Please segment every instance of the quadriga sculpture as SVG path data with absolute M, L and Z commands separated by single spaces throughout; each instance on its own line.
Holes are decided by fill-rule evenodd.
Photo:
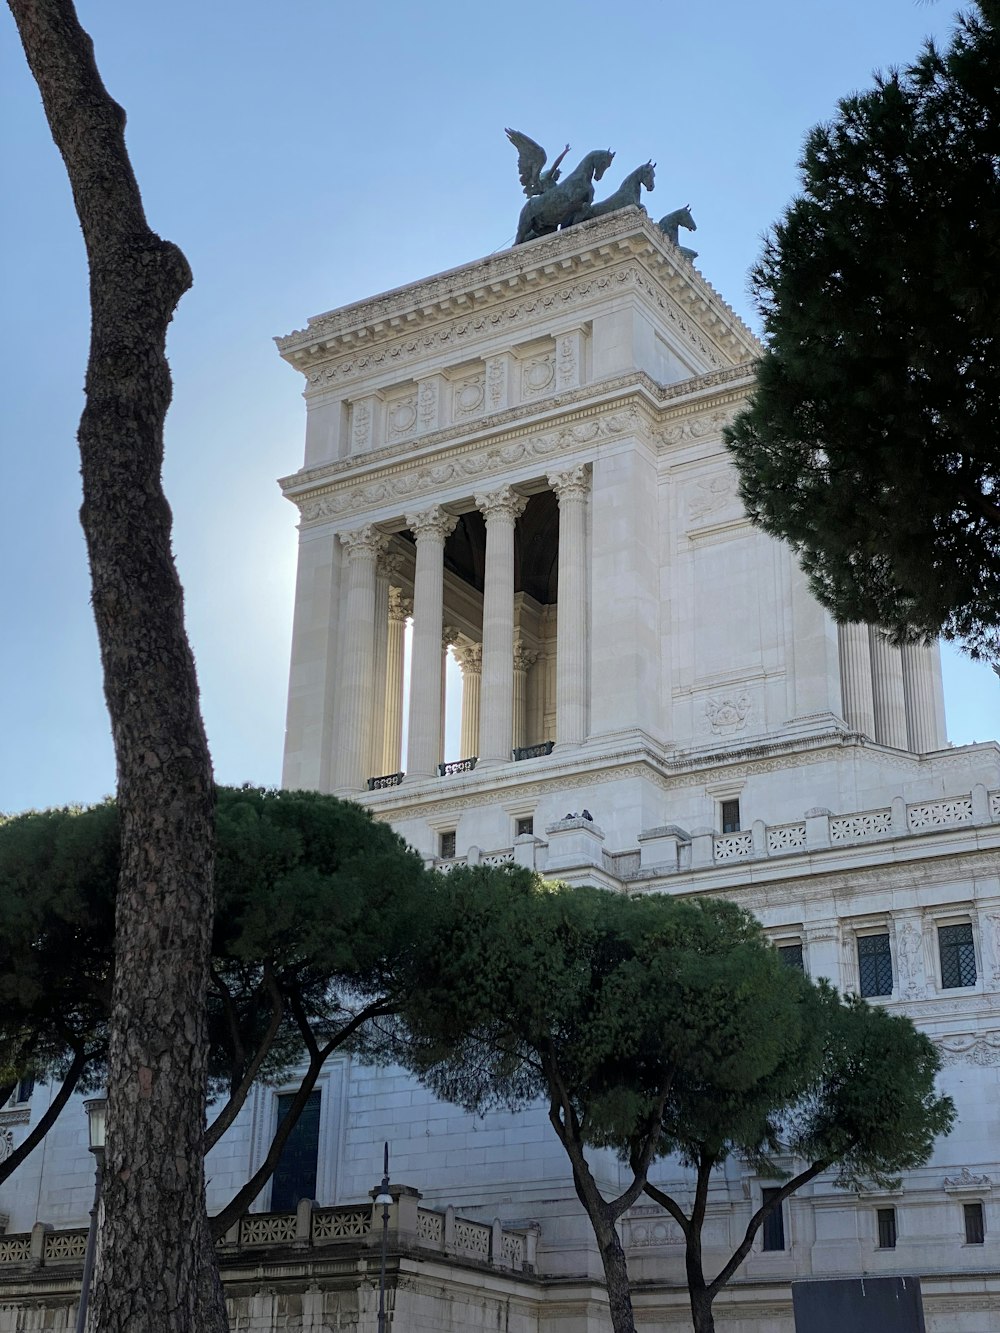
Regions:
M 582 220 L 583 210 L 593 204 L 594 180 L 600 180 L 612 162 L 614 154 L 611 150 L 596 150 L 587 154 L 575 169 L 560 183 L 554 175 L 565 152 L 548 172 L 542 173 L 540 169 L 545 161 L 544 150 L 526 136 L 517 131 L 507 130 L 508 137 L 519 150 L 519 171 L 525 191 L 534 190 L 521 212 L 514 244 L 517 245 Z

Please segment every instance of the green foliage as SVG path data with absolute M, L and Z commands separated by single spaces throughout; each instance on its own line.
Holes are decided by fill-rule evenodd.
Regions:
M 768 343 L 750 405 L 727 432 L 749 514 L 763 529 L 792 543 L 820 600 L 841 620 L 883 625 L 896 638 L 938 635 L 962 640 L 973 655 L 1000 656 L 1000 169 L 1000 3 L 983 0 L 976 13 L 962 17 L 946 52 L 929 44 L 915 65 L 878 79 L 873 89 L 841 100 L 835 120 L 810 132 L 801 164 L 803 191 L 774 228 L 751 278 Z
M 376 823 L 362 807 L 313 793 L 220 788 L 216 821 L 216 909 L 209 1014 L 211 1041 L 210 1073 L 216 1090 L 235 1090 L 266 1038 L 275 1003 L 280 1004 L 284 1021 L 269 1043 L 259 1075 L 280 1078 L 303 1054 L 302 1018 L 319 1039 L 328 1040 L 369 997 L 391 995 L 400 958 L 421 947 L 424 899 L 433 885 L 420 860 L 387 825 Z M 120 854 L 116 805 L 110 801 L 92 808 L 29 813 L 0 821 L 0 1083 L 27 1072 L 60 1074 L 75 1043 L 82 1040 L 98 1059 L 105 1048 L 113 978 L 113 920 Z M 99 1061 L 91 1066 L 91 1083 L 103 1074 Z
M 682 1071 L 740 1095 L 799 1046 L 799 1012 L 780 961 L 751 917 L 727 902 L 681 901 L 660 894 L 634 899 L 601 890 L 542 883 L 528 871 L 453 870 L 437 895 L 436 951 L 420 961 L 412 989 L 417 1002 L 405 1011 L 411 1041 L 404 1057 L 439 1093 L 470 1108 L 496 1104 L 516 1105 L 537 1097 L 558 1101 L 561 1089 L 574 1110 L 582 1142 L 612 1146 L 659 1129 L 659 1109 L 667 1084 Z

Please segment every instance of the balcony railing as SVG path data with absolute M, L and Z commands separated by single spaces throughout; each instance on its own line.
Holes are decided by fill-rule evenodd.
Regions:
M 550 755 L 554 747 L 554 741 L 549 740 L 534 745 L 515 747 L 512 751 L 512 760 L 517 761 L 527 760 Z
M 479 757 L 472 757 L 454 761 L 438 764 L 438 774 L 441 776 L 449 776 L 460 773 L 471 772 L 476 766 Z
M 369 777 L 367 781 L 367 787 L 369 791 L 383 790 L 401 785 L 405 775 L 403 771 L 380 776 Z

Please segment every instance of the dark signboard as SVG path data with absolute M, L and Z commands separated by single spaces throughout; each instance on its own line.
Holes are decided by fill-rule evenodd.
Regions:
M 792 1283 L 793 1309 L 796 1333 L 925 1333 L 919 1278 L 895 1276 L 796 1281 Z

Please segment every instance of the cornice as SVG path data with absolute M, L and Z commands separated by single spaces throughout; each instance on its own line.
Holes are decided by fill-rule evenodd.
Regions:
M 360 351 L 368 369 L 385 358 L 371 359 L 371 354 L 397 343 L 405 351 L 407 338 L 426 350 L 455 339 L 456 330 L 443 340 L 438 334 L 449 325 L 471 319 L 475 334 L 512 323 L 510 304 L 544 287 L 554 309 L 569 301 L 561 292 L 581 275 L 611 268 L 623 260 L 637 259 L 670 298 L 677 315 L 687 317 L 703 336 L 731 362 L 759 356 L 760 343 L 733 310 L 639 209 L 626 209 L 570 229 L 311 318 L 306 328 L 274 339 L 283 358 L 302 372 L 344 353 Z M 525 313 L 531 322 L 538 322 L 538 307 Z
M 305 511 L 306 503 L 353 491 L 368 493 L 379 486 L 406 499 L 425 486 L 431 492 L 461 475 L 477 479 L 508 468 L 525 455 L 548 459 L 561 448 L 571 451 L 591 444 L 602 432 L 594 420 L 627 413 L 633 425 L 642 417 L 651 435 L 666 422 L 675 422 L 679 438 L 698 438 L 706 432 L 686 426 L 712 412 L 724 411 L 727 418 L 742 401 L 752 382 L 752 368 L 743 365 L 669 386 L 659 386 L 641 371 L 609 379 L 554 397 L 540 415 L 537 405 L 521 406 L 486 417 L 474 432 L 466 425 L 447 428 L 423 437 L 418 447 L 395 444 L 367 455 L 332 462 L 284 477 L 278 481 L 286 497 Z M 333 501 L 322 506 L 325 518 L 363 508 L 365 502 Z M 558 440 L 550 435 L 554 426 Z

